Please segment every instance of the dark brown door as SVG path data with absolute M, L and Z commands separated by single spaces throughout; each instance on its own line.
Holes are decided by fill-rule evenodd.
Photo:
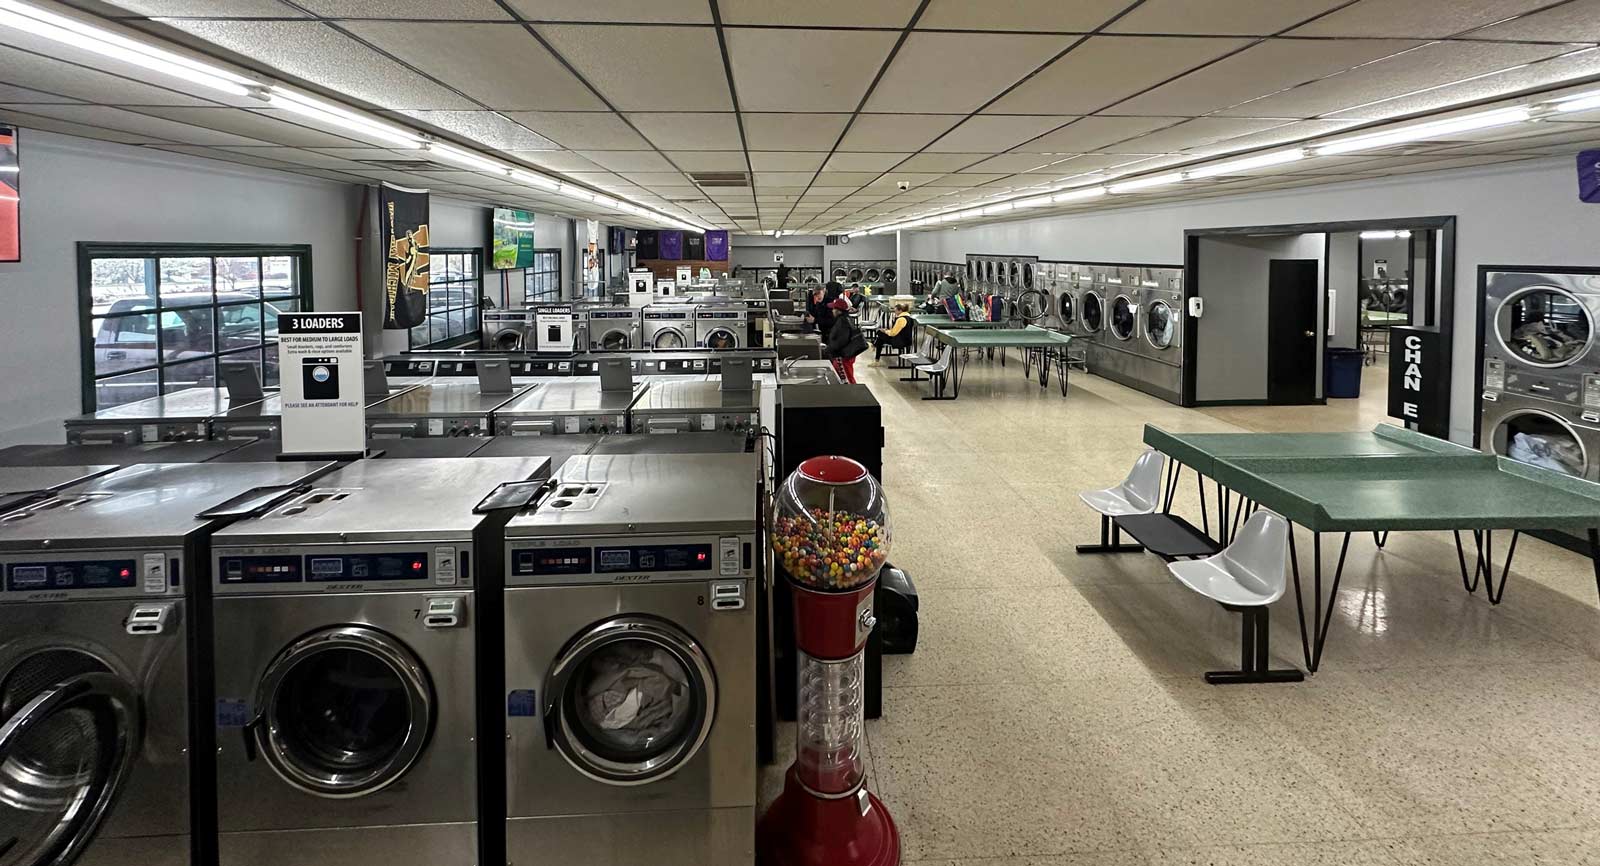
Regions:
M 1316 260 L 1274 260 L 1269 262 L 1268 345 L 1268 401 L 1276 406 L 1315 403 L 1317 354 L 1323 342 L 1317 335 L 1318 264 Z

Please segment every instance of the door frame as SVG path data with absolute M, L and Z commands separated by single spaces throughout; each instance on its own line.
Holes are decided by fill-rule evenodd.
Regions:
M 1200 297 L 1199 246 L 1201 239 L 1262 235 L 1321 234 L 1367 230 L 1441 231 L 1442 240 L 1440 247 L 1436 330 L 1441 334 L 1441 374 L 1433 385 L 1446 408 L 1448 425 L 1450 387 L 1453 371 L 1453 340 L 1456 289 L 1455 262 L 1457 217 L 1449 215 L 1298 223 L 1257 226 L 1241 226 L 1189 229 L 1184 231 L 1184 305 L 1186 309 L 1190 298 Z M 1197 369 L 1198 351 L 1198 321 L 1186 315 L 1184 319 L 1184 367 L 1190 371 Z M 1196 377 L 1191 374 L 1184 377 L 1182 403 L 1186 407 L 1251 404 L 1267 406 L 1267 401 L 1197 401 L 1195 395 Z M 1322 330 L 1326 342 L 1326 310 Z

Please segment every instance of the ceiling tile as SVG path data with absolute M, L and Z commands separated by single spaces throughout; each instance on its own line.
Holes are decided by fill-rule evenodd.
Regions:
M 1093 116 L 1078 119 L 1062 128 L 1019 146 L 1016 151 L 1032 153 L 1090 153 L 1119 141 L 1147 133 L 1179 122 L 1180 118 L 1162 117 L 1119 117 Z
M 432 23 L 401 21 L 360 21 L 341 25 L 367 42 L 497 110 L 604 110 L 604 104 L 521 25 Z
M 869 99 L 865 110 L 954 114 L 970 113 L 1054 57 L 1074 41 L 1074 37 L 1013 34 L 928 33 L 919 31 L 908 37 Z
M 993 153 L 960 152 L 942 153 L 925 152 L 916 154 L 899 167 L 898 172 L 925 172 L 943 174 L 960 169 L 989 158 Z
M 1261 132 L 1284 125 L 1286 121 L 1249 118 L 1208 117 L 1195 119 L 1120 143 L 1100 148 L 1102 152 L 1116 154 L 1174 153 L 1199 148 L 1232 138 Z
M 1019 153 L 999 155 L 973 166 L 969 171 L 980 173 L 990 173 L 1001 172 L 1008 173 L 1029 172 L 1063 160 L 1062 157 L 1039 154 Z
M 592 151 L 579 154 L 606 169 L 617 172 L 669 172 L 677 170 L 666 158 L 654 151 Z
M 1247 40 L 1218 38 L 1138 37 L 1092 37 L 987 109 L 987 113 L 1090 114 L 1247 45 Z
M 641 113 L 628 115 L 628 120 L 660 150 L 735 150 L 743 147 L 736 114 L 728 113 Z
M 1471 38 L 1525 40 L 1600 42 L 1600 0 L 1574 0 L 1545 11 L 1536 12 L 1474 31 Z
M 733 109 L 715 30 L 701 27 L 558 25 L 545 24 L 536 28 L 573 67 L 617 108 L 624 111 L 729 111 Z
M 873 172 L 880 173 L 894 167 L 910 157 L 911 153 L 836 153 L 827 160 L 825 172 Z
M 298 5 L 319 16 L 333 18 L 447 19 L 493 21 L 510 20 L 511 16 L 492 0 L 451 0 L 447 3 L 441 3 L 436 0 L 294 0 Z
M 1352 108 L 1407 92 L 1446 84 L 1563 52 L 1564 47 L 1508 43 L 1472 43 L 1457 42 L 1429 44 L 1386 59 L 1219 112 L 1233 116 L 1310 118 Z
M 1052 165 L 1045 174 L 1058 184 L 1088 174 L 1114 169 L 1139 161 L 1126 155 L 1111 155 L 1090 154 L 1070 158 Z
M 613 113 L 563 112 L 510 112 L 505 116 L 565 148 L 576 150 L 641 150 L 650 148 L 648 142 Z
M 321 23 L 296 21 L 223 21 L 173 18 L 166 24 L 290 75 L 309 81 L 331 91 L 384 108 L 397 109 L 472 109 L 477 105 Z
M 412 110 L 397 113 L 435 127 L 462 136 L 489 147 L 504 150 L 522 150 L 559 149 L 555 143 L 497 112 L 483 111 L 440 111 Z
M 961 173 L 948 175 L 930 182 L 927 186 L 964 188 L 973 187 L 996 180 L 1004 178 L 1004 174 Z
M 152 145 L 151 149 L 193 157 L 212 159 L 238 164 L 298 173 L 305 173 L 308 167 L 254 154 L 239 153 L 212 147 L 192 145 Z
M 814 152 L 785 152 L 753 151 L 749 153 L 749 162 L 756 172 L 814 172 L 820 169 L 825 155 Z
M 511 6 L 528 20 L 591 22 L 712 24 L 709 4 L 701 0 L 509 0 Z
M 679 168 L 685 171 L 701 172 L 718 171 L 748 171 L 746 156 L 743 151 L 666 151 L 666 157 Z
M 258 145 L 266 143 L 252 138 L 106 106 L 27 104 L 16 106 L 0 106 L 5 108 L 70 122 L 107 128 L 175 143 L 221 146 L 230 145 Z
M 1309 120 L 1286 123 L 1258 132 L 1219 141 L 1214 144 L 1194 148 L 1192 153 L 1197 156 L 1208 156 L 1266 147 L 1331 134 L 1361 122 L 1350 120 Z M 1214 121 L 1223 118 L 1206 118 Z
M 919 5 L 918 0 L 876 0 L 867 4 L 854 0 L 808 0 L 802 3 L 791 0 L 720 0 L 719 5 L 723 22 L 728 25 L 769 25 L 814 26 L 903 29 Z
M 600 168 L 592 162 L 570 151 L 527 151 L 509 150 L 508 156 L 520 159 L 549 170 L 558 172 L 579 171 L 596 171 Z
M 1271 39 L 1118 104 L 1114 110 L 1118 115 L 1196 115 L 1227 108 L 1294 86 L 1348 70 L 1363 64 L 1399 53 L 1420 43 L 1389 40 L 1295 40 Z
M 807 114 L 755 113 L 745 112 L 743 116 L 748 148 L 752 150 L 791 151 L 831 151 L 849 119 L 849 114 Z
M 1506 69 L 1499 72 L 1374 102 L 1331 114 L 1330 117 L 1364 120 L 1381 119 L 1430 111 L 1549 86 L 1558 82 L 1600 75 L 1600 51 L 1583 51 Z
M 16 86 L 5 83 L 0 83 L 0 102 L 9 103 L 73 103 L 82 101 L 72 98 Z
M 1503 20 L 1550 4 L 1550 0 L 1406 0 L 1398 3 L 1393 0 L 1360 0 L 1352 5 L 1291 31 L 1294 36 L 1353 37 L 1442 38 Z
M 21 105 L 16 107 L 0 107 L 0 122 L 27 130 L 35 130 L 58 133 L 86 138 L 130 144 L 166 143 L 165 139 L 158 136 L 95 127 L 88 125 L 29 113 L 29 109 L 38 107 L 33 105 Z
M 1347 0 L 1198 0 L 1147 0 L 1106 28 L 1106 32 L 1182 35 L 1269 35 L 1291 27 L 1344 4 Z
M 209 101 L 162 87 L 142 83 L 38 54 L 0 45 L 0 69 L 4 70 L 6 84 L 98 103 L 118 105 L 211 105 Z M 6 33 L 0 32 L 0 40 L 6 39 Z
M 281 145 L 312 147 L 335 147 L 358 145 L 360 141 L 298 125 L 302 119 L 291 113 L 270 109 L 257 111 L 220 107 L 161 107 L 151 106 L 132 109 L 140 113 L 244 136 L 258 141 Z
M 981 152 L 991 154 L 1005 151 L 1060 126 L 1071 118 L 1029 115 L 985 115 L 973 116 L 926 148 L 931 152 L 954 153 Z
M 1050 31 L 1086 32 L 1098 28 L 1129 5 L 1128 0 L 991 0 L 987 2 L 972 2 L 968 0 L 933 0 L 918 23 L 918 28 L 972 30 L 1014 30 L 1027 32 Z
M 227 151 L 270 159 L 303 166 L 358 172 L 370 171 L 374 168 L 354 161 L 310 150 L 285 147 L 223 147 Z
M 906 151 L 913 152 L 921 149 L 948 131 L 963 119 L 963 115 L 917 114 L 863 114 L 857 116 L 839 147 L 840 151 L 869 152 Z
M 815 176 L 815 172 L 798 172 L 768 171 L 755 173 L 755 182 L 758 188 L 775 187 L 805 186 L 811 183 Z
M 871 31 L 733 29 L 726 31 L 729 59 L 742 111 L 800 111 L 823 112 L 854 111 L 897 38 L 895 32 Z

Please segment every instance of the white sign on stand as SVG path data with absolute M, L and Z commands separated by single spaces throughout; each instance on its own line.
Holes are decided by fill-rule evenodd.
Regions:
M 678 266 L 676 269 L 676 284 L 687 286 L 692 282 L 692 266 Z
M 783 264 L 785 260 L 785 254 L 782 252 L 774 252 L 774 264 Z
M 282 454 L 287 455 L 363 455 L 366 441 L 361 313 L 347 313 L 282 313 L 279 317 L 279 351 L 282 415 Z
M 677 284 L 673 281 L 669 280 L 660 280 L 655 283 L 657 297 L 673 297 L 676 293 Z
M 653 301 L 655 293 L 655 279 L 652 272 L 647 271 L 632 271 L 629 275 L 630 290 L 629 295 L 629 306 L 634 307 L 641 307 L 647 305 Z

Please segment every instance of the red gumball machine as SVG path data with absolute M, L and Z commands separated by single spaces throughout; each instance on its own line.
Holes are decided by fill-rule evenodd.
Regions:
M 797 756 L 786 775 L 784 791 L 760 821 L 757 834 L 758 862 L 764 866 L 896 866 L 900 861 L 899 836 L 893 820 L 880 801 L 865 788 L 863 653 L 874 624 L 873 600 L 878 574 L 888 555 L 891 537 L 888 505 L 880 486 L 860 463 L 843 457 L 825 456 L 805 460 L 778 489 L 771 539 L 778 563 L 782 565 L 794 595 L 795 630 L 798 649 Z

